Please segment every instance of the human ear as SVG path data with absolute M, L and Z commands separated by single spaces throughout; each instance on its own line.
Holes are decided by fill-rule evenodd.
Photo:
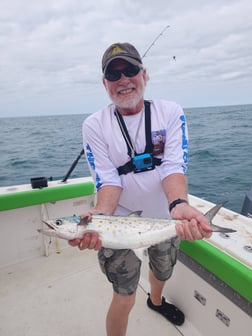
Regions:
M 106 80 L 105 79 L 103 75 L 102 80 L 103 84 L 106 90 L 107 90 Z
M 143 77 L 145 84 L 146 84 L 149 79 L 149 74 L 148 76 L 147 70 L 145 67 L 143 70 Z

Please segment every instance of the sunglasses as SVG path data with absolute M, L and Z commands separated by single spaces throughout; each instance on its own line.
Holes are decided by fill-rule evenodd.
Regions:
M 107 69 L 104 75 L 107 80 L 112 82 L 115 81 L 119 80 L 121 78 L 122 74 L 125 76 L 130 78 L 135 76 L 139 73 L 142 68 L 138 66 L 131 64 L 126 67 L 126 68 L 119 70 Z

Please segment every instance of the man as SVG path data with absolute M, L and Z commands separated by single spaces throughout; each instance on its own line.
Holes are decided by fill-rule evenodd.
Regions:
M 182 219 L 184 224 L 177 225 L 176 229 L 179 238 L 189 240 L 201 239 L 212 234 L 206 218 L 197 210 L 189 205 L 187 199 L 187 183 L 185 175 L 187 164 L 187 133 L 186 122 L 183 111 L 180 106 L 173 102 L 154 100 L 144 102 L 144 92 L 148 77 L 140 56 L 135 47 L 128 43 L 117 43 L 112 45 L 105 51 L 102 61 L 103 83 L 112 102 L 110 105 L 88 117 L 83 124 L 83 138 L 86 155 L 97 190 L 97 202 L 96 207 L 82 215 L 100 213 L 109 214 L 126 215 L 135 210 L 143 210 L 143 216 Z M 92 249 L 99 250 L 98 255 L 101 268 L 113 286 L 113 298 L 107 315 L 106 326 L 108 336 L 119 336 L 126 335 L 129 314 L 135 302 L 136 292 L 139 279 L 141 262 L 131 250 L 115 250 L 103 248 L 97 233 L 86 233 L 82 240 L 78 239 L 69 242 L 73 246 L 77 246 L 81 249 Z M 176 259 L 176 253 L 179 241 L 177 237 L 148 249 L 150 264 L 149 280 L 151 289 L 147 301 L 147 305 L 164 316 L 174 324 L 181 325 L 184 321 L 184 314 L 173 305 L 167 303 L 162 296 L 162 291 L 166 281 L 171 275 Z

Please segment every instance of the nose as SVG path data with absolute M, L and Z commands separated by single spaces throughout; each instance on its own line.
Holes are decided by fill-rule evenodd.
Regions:
M 129 77 L 128 77 L 122 73 L 121 72 L 121 76 L 119 80 L 121 83 L 121 81 L 125 82 L 129 82 Z

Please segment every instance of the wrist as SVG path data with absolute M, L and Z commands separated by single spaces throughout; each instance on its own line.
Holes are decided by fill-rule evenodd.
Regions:
M 181 199 L 179 198 L 175 200 L 169 204 L 169 212 L 171 213 L 172 210 L 179 204 L 184 203 L 188 204 L 188 201 L 185 199 Z

